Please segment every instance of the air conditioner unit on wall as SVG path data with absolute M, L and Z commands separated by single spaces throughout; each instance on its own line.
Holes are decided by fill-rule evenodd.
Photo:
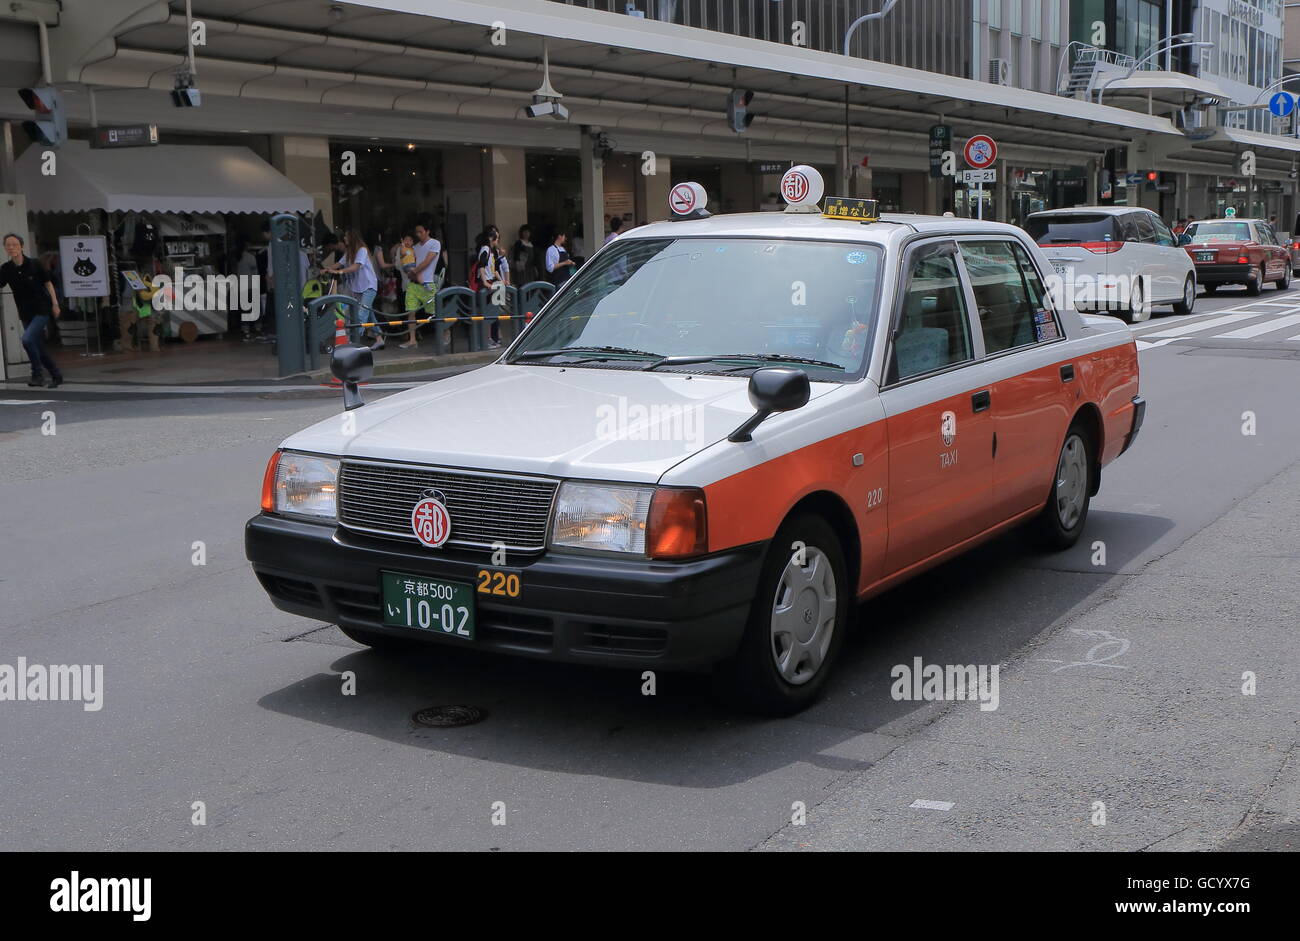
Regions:
M 989 62 L 988 80 L 990 83 L 1007 86 L 1011 84 L 1011 64 L 1009 60 L 1000 58 L 991 58 Z

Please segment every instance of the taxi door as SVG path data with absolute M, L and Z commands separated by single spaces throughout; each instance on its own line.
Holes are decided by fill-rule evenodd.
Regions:
M 1061 444 L 1080 390 L 1074 363 L 1064 358 L 1064 337 L 1049 295 L 1026 249 L 1014 239 L 1003 236 L 971 236 L 959 240 L 959 249 L 971 283 L 985 358 L 979 369 L 992 387 L 993 453 L 992 491 L 984 521 L 986 529 L 1043 504 L 1047 499 Z
M 956 243 L 949 239 L 914 242 L 906 253 L 888 343 L 881 395 L 889 443 L 888 530 L 885 571 L 887 576 L 917 564 L 981 531 L 991 490 L 992 464 L 992 395 L 989 385 L 981 383 L 977 362 L 983 351 L 972 326 L 970 287 L 964 280 Z

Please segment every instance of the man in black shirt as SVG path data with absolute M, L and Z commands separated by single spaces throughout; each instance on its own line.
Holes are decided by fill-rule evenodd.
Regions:
M 62 374 L 44 347 L 45 332 L 52 318 L 58 318 L 61 312 L 49 272 L 34 259 L 25 256 L 23 238 L 13 233 L 4 236 L 3 245 L 9 260 L 0 266 L 0 288 L 7 286 L 11 288 L 23 327 L 22 342 L 31 364 L 32 374 L 28 386 L 43 386 L 42 370 L 48 371 L 50 378 L 48 386 L 53 389 L 63 382 Z

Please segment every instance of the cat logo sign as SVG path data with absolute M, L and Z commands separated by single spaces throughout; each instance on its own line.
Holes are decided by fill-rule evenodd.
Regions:
M 105 236 L 69 236 L 59 238 L 60 263 L 64 297 L 108 297 L 110 293 L 106 240 Z

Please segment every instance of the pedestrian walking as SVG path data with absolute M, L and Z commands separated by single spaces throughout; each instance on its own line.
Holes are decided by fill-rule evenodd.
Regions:
M 348 276 L 348 287 L 359 302 L 357 312 L 358 321 L 366 322 L 375 320 L 374 302 L 377 292 L 377 280 L 369 249 L 364 240 L 355 229 L 347 229 L 343 242 L 343 256 L 340 262 L 326 269 L 331 274 Z M 352 326 L 349 331 L 351 342 L 360 344 L 368 333 L 376 338 L 371 350 L 382 350 L 385 345 L 384 337 L 377 326 L 368 327 Z
M 23 328 L 21 342 L 31 364 L 32 374 L 27 384 L 34 387 L 47 385 L 42 373 L 49 372 L 48 388 L 57 388 L 63 381 L 63 375 L 45 348 L 45 333 L 47 328 L 61 313 L 52 278 L 48 270 L 36 260 L 25 255 L 25 242 L 19 235 L 11 233 L 5 236 L 3 242 L 5 251 L 9 258 L 0 268 L 0 288 L 7 286 L 11 289 Z
M 518 231 L 518 238 L 512 248 L 510 258 L 510 266 L 514 284 L 522 286 L 539 279 L 538 262 L 536 248 L 531 241 L 531 228 L 526 224 L 520 227 Z
M 567 234 L 561 231 L 556 233 L 552 244 L 546 251 L 544 265 L 548 278 L 557 288 L 564 284 L 572 274 L 575 262 L 569 257 L 566 247 Z
M 489 298 L 497 289 L 498 285 L 508 285 L 508 276 L 502 269 L 503 256 L 500 251 L 499 233 L 494 226 L 490 226 L 478 239 L 479 247 L 475 262 L 476 280 L 478 287 L 489 292 Z M 500 320 L 495 318 L 490 323 L 490 348 L 500 347 Z

